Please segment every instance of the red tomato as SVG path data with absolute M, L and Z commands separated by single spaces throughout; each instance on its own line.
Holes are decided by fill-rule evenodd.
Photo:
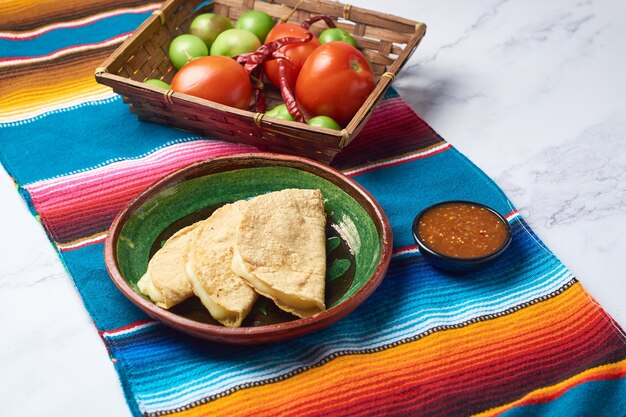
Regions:
M 346 126 L 353 117 L 375 87 L 375 82 L 373 70 L 361 52 L 346 42 L 334 41 L 322 45 L 311 54 L 302 68 L 297 80 L 295 92 L 297 102 L 307 118 L 322 115 L 332 118 L 342 126 Z
M 241 65 L 231 58 L 223 56 L 208 56 L 192 60 L 179 70 L 173 78 L 170 87 L 173 91 L 187 94 L 241 109 L 248 109 L 252 93 L 252 88 L 249 76 L 244 70 Z
M 287 68 L 287 77 L 288 85 L 293 89 L 295 86 L 298 75 L 307 58 L 320 44 L 319 40 L 315 36 L 311 41 L 301 44 L 292 44 L 281 47 L 279 51 L 288 57 L 289 61 L 286 62 Z M 274 26 L 267 36 L 265 42 L 266 44 L 281 38 L 288 37 L 305 38 L 310 32 L 300 26 L 290 23 L 284 23 Z M 271 83 L 276 87 L 280 87 L 280 79 L 278 73 L 278 65 L 276 60 L 272 60 L 264 63 L 264 70 Z

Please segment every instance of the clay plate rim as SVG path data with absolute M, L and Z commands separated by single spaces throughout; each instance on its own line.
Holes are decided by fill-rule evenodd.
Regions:
M 116 287 L 132 302 L 149 316 L 171 327 L 190 335 L 212 341 L 235 344 L 256 344 L 272 342 L 288 339 L 321 329 L 344 317 L 355 309 L 374 292 L 384 278 L 390 262 L 392 251 L 392 231 L 388 218 L 378 203 L 371 194 L 354 181 L 337 170 L 307 158 L 261 152 L 218 157 L 194 163 L 166 176 L 142 192 L 117 215 L 110 226 L 105 243 L 104 254 L 106 268 Z M 120 231 L 132 214 L 148 200 L 164 189 L 193 178 L 216 173 L 263 166 L 284 166 L 302 170 L 321 177 L 336 185 L 361 204 L 373 220 L 379 234 L 379 240 L 382 247 L 382 253 L 376 269 L 366 284 L 352 296 L 340 304 L 314 316 L 283 323 L 254 327 L 231 328 L 203 323 L 179 316 L 169 311 L 158 307 L 135 292 L 122 275 L 117 266 L 116 244 Z

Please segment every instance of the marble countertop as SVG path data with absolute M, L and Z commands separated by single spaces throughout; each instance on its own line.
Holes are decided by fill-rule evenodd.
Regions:
M 626 247 L 626 61 L 626 3 L 622 0 L 571 1 L 481 0 L 394 1 L 354 0 L 352 4 L 428 23 L 427 36 L 394 83 L 395 88 L 432 127 L 468 157 L 501 186 L 534 230 L 622 327 L 626 327 L 626 274 L 622 268 Z M 109 356 L 69 277 L 36 219 L 31 215 L 5 171 L 0 168 L 0 254 L 0 376 L 0 397 L 5 415 L 34 416 L 44 414 L 50 416 L 121 416 L 130 415 Z

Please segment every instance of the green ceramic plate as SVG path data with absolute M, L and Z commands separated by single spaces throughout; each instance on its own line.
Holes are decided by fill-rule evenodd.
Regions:
M 289 338 L 326 326 L 351 312 L 378 286 L 386 271 L 390 258 L 392 242 L 391 230 L 387 218 L 373 197 L 351 180 L 333 169 L 308 159 L 261 153 L 218 158 L 192 165 L 168 176 L 144 192 L 117 217 L 112 226 L 105 247 L 105 258 L 109 272 L 115 283 L 126 296 L 149 315 L 177 329 L 201 338 L 230 343 L 261 343 Z M 150 258 L 172 234 L 184 227 L 209 216 L 217 208 L 228 203 L 287 188 L 320 189 L 324 196 L 327 215 L 327 242 L 326 311 L 306 319 L 299 319 L 278 309 L 271 300 L 260 297 L 240 329 L 223 327 L 211 317 L 195 296 L 168 311 L 157 307 L 139 293 L 136 283 L 145 272 Z

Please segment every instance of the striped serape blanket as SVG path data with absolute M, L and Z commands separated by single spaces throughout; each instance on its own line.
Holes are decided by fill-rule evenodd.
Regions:
M 252 149 L 136 120 L 113 91 L 94 82 L 93 71 L 159 4 L 136 0 L 51 0 L 44 2 L 7 0 L 0 14 L 0 158 L 56 247 L 104 341 L 133 415 L 225 415 L 288 416 L 387 415 L 438 416 L 471 415 L 613 416 L 626 414 L 626 340 L 623 332 L 531 230 L 494 183 L 419 118 L 393 91 L 389 92 L 362 133 L 332 164 L 372 192 L 388 214 L 395 236 L 394 253 L 387 277 L 377 291 L 354 313 L 322 331 L 279 344 L 256 347 L 221 346 L 182 335 L 146 317 L 120 294 L 107 275 L 103 260 L 103 242 L 114 215 L 140 191 L 173 170 L 213 156 L 245 152 Z M 485 203 L 505 214 L 514 231 L 513 243 L 505 256 L 487 269 L 462 278 L 439 273 L 424 261 L 414 245 L 410 228 L 413 217 L 424 206 L 446 199 L 467 199 Z

